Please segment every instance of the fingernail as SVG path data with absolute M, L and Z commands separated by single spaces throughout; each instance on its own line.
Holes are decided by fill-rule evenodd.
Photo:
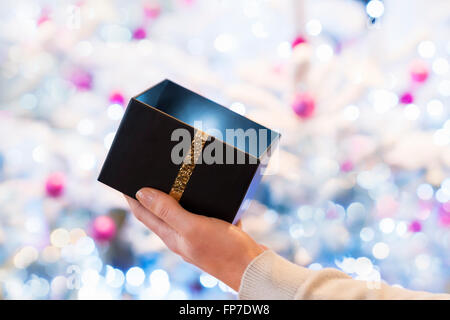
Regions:
M 141 202 L 148 205 L 151 203 L 154 197 L 154 196 L 153 192 L 148 189 L 147 189 L 143 188 L 145 189 L 140 189 L 136 194 L 137 199 Z

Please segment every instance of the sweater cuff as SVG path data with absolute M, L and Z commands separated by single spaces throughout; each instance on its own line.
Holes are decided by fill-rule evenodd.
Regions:
M 254 259 L 247 267 L 242 277 L 239 292 L 239 299 L 246 300 L 291 300 L 295 298 L 296 293 L 303 282 L 307 279 L 307 275 L 311 270 L 306 269 L 292 263 L 278 255 L 271 250 L 266 250 Z

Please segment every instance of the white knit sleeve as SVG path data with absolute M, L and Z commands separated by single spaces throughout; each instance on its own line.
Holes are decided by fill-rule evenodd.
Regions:
M 301 300 L 312 299 L 368 299 L 372 300 L 389 299 L 450 299 L 450 294 L 436 294 L 425 292 L 413 291 L 389 286 L 380 282 L 370 282 L 355 280 L 346 274 L 335 269 L 324 269 L 317 271 L 307 269 L 292 263 L 270 250 L 266 250 L 252 261 L 246 269 L 242 277 L 239 293 L 239 298 L 244 300 L 273 299 L 297 299 Z

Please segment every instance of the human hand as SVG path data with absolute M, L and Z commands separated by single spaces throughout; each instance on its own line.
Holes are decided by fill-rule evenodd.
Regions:
M 250 262 L 267 248 L 258 244 L 246 233 L 239 227 L 221 220 L 191 213 L 183 209 L 177 201 L 167 194 L 158 190 L 150 188 L 143 188 L 137 192 L 136 196 L 138 200 L 125 196 L 135 217 L 160 237 L 170 250 L 179 255 L 187 262 L 195 265 L 223 282 L 238 292 L 243 273 Z

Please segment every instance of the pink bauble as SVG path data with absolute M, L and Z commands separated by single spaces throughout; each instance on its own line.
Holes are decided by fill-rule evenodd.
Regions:
M 306 119 L 306 118 L 310 118 L 313 114 L 315 109 L 315 102 L 314 97 L 310 94 L 306 92 L 302 93 L 300 93 L 296 95 L 292 104 L 292 108 L 295 113 L 300 117 Z
M 109 101 L 113 104 L 117 104 L 124 105 L 124 100 L 125 102 L 124 96 L 119 92 L 112 92 L 109 97 Z
M 420 221 L 416 220 L 415 220 L 411 222 L 408 229 L 410 230 L 408 231 L 415 232 L 420 232 L 422 229 L 422 225 Z
M 59 172 L 57 172 L 49 175 L 46 180 L 45 185 L 46 194 L 51 197 L 58 197 L 62 195 L 64 191 L 66 182 L 64 174 Z
M 41 14 L 38 18 L 37 22 L 37 26 L 39 26 L 48 21 L 50 21 L 50 10 L 47 8 L 43 8 Z
M 406 92 L 402 94 L 400 98 L 400 102 L 403 104 L 410 104 L 414 102 L 414 98 L 411 92 Z
M 79 90 L 82 91 L 89 90 L 92 88 L 92 84 L 93 78 L 91 74 L 89 72 L 82 69 L 76 69 L 71 73 L 69 81 Z
M 450 227 L 450 201 L 441 205 L 439 209 L 439 221 L 441 224 L 442 225 L 446 227 Z
M 102 215 L 104 216 L 99 216 L 94 219 L 92 226 L 92 235 L 95 240 L 100 241 L 108 241 L 112 239 L 115 235 L 116 233 L 116 225 L 114 220 L 110 217 L 106 215 Z
M 414 82 L 421 83 L 425 82 L 427 79 L 429 75 L 429 71 L 428 67 L 425 62 L 421 61 L 422 60 L 417 60 L 412 63 L 410 71 L 411 78 Z
M 143 28 L 136 28 L 138 29 L 134 30 L 133 35 L 133 39 L 140 40 L 146 38 L 147 34 L 146 35 L 146 30 Z
M 191 6 L 195 4 L 195 0 L 180 0 L 181 3 L 188 6 Z
M 307 42 L 305 37 L 302 36 L 300 35 L 298 36 L 293 40 L 291 44 L 292 48 L 294 48 L 299 45 Z
M 341 171 L 345 172 L 349 172 L 353 170 L 354 166 L 352 161 L 348 160 L 347 160 L 342 163 L 341 163 L 340 167 Z
M 377 215 L 381 217 L 391 217 L 395 215 L 398 211 L 399 204 L 393 196 L 389 195 L 385 195 L 380 198 L 377 201 L 376 205 Z
M 156 4 L 157 5 L 149 5 L 144 7 L 144 13 L 146 18 L 151 19 L 156 19 L 160 14 L 161 10 L 160 6 Z

